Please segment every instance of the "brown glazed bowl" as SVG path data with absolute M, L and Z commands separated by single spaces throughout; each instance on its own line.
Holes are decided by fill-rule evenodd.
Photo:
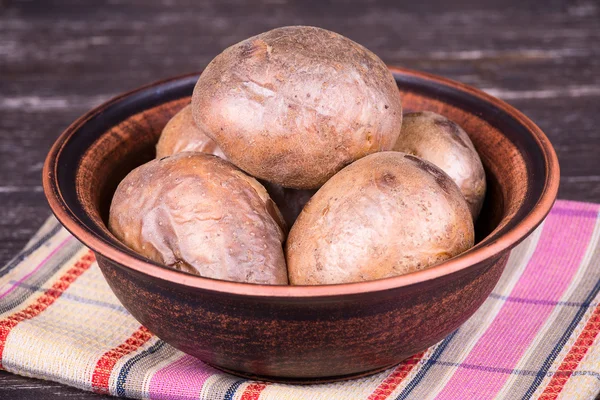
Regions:
M 158 265 L 138 255 L 123 245 L 108 231 L 106 224 L 111 197 L 118 183 L 130 170 L 154 157 L 154 146 L 164 125 L 189 99 L 199 74 L 183 76 L 152 84 L 117 97 L 89 112 L 74 123 L 58 138 L 45 161 L 43 181 L 45 194 L 55 215 L 70 232 L 94 251 L 105 278 L 118 298 L 137 320 L 167 343 L 216 367 L 239 375 L 277 381 L 306 382 L 337 380 L 369 374 L 388 368 L 436 343 L 455 330 L 476 311 L 492 290 L 504 269 L 510 250 L 532 232 L 548 213 L 556 197 L 559 181 L 559 169 L 555 152 L 543 132 L 529 119 L 509 105 L 478 90 L 450 80 L 414 71 L 392 68 L 407 111 L 428 110 L 440 113 L 459 123 L 471 137 L 480 154 L 487 173 L 488 193 L 476 227 L 477 245 L 467 252 L 427 270 L 382 280 L 348 284 L 315 286 L 270 286 L 221 281 L 195 276 Z

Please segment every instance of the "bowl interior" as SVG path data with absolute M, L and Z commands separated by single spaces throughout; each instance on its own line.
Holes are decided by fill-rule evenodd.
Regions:
M 57 190 L 68 212 L 89 232 L 97 238 L 134 257 L 145 260 L 120 243 L 107 229 L 106 224 L 111 198 L 118 184 L 131 170 L 154 157 L 154 146 L 164 126 L 173 115 L 188 103 L 198 75 L 194 74 L 154 84 L 114 99 L 83 117 L 70 127 L 57 150 L 55 169 Z M 480 92 L 448 80 L 402 70 L 393 70 L 403 100 L 404 112 L 428 110 L 444 115 L 461 125 L 471 138 L 481 157 L 487 174 L 488 190 L 482 211 L 476 225 L 476 248 L 493 242 L 527 216 L 547 189 L 549 176 L 547 151 L 521 118 L 500 102 L 485 101 Z

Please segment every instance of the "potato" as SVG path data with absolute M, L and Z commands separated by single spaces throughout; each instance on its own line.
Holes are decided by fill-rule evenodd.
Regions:
M 226 160 L 226 158 L 222 151 L 215 142 L 199 130 L 193 120 L 191 114 L 191 107 L 188 105 L 175 115 L 166 125 L 156 146 L 156 158 L 161 158 L 182 152 L 189 151 L 201 152 L 218 156 Z M 291 227 L 304 206 L 315 192 L 315 190 L 300 190 L 285 188 L 279 185 L 265 181 L 261 181 L 269 195 L 278 207 L 288 227 Z
M 476 219 L 480 212 L 486 192 L 486 176 L 481 160 L 474 146 L 466 132 L 456 123 L 438 114 L 426 111 L 422 112 L 409 113 L 405 115 L 401 133 L 395 145 L 394 150 L 415 155 L 436 165 L 451 177 L 458 186 L 468 203 L 473 219 Z
M 187 105 L 172 118 L 163 129 L 159 140 L 156 146 L 156 157 L 160 158 L 187 151 L 200 152 L 216 155 L 224 159 L 226 159 L 222 151 L 213 140 L 204 134 L 200 130 L 193 121 L 191 110 L 191 106 Z
M 323 185 L 304 208 L 290 231 L 286 246 L 288 273 L 291 285 L 337 284 L 373 280 L 405 274 L 424 269 L 461 253 L 473 246 L 474 240 L 473 222 L 466 202 L 455 183 L 442 171 L 432 164 L 417 157 L 399 152 L 383 152 L 367 156 L 344 168 Z
M 215 156 L 198 153 L 185 152 L 172 156 L 153 160 L 135 169 L 119 184 L 111 204 L 109 220 L 109 228 L 116 237 L 136 252 L 158 263 L 204 277 L 242 282 L 266 284 L 287 284 L 288 280 L 282 244 L 285 239 L 284 223 L 278 210 L 262 185 L 227 162 Z
M 351 162 L 372 153 L 392 149 L 400 131 L 402 119 L 401 98 L 394 79 L 384 63 L 366 48 L 338 34 L 315 27 L 294 26 L 275 29 L 245 40 L 226 49 L 210 63 L 201 75 L 194 89 L 192 100 L 192 115 L 201 131 L 216 141 L 230 161 L 253 176 L 287 187 L 299 189 L 313 189 L 319 187 L 338 171 Z
M 301 190 L 286 188 L 279 185 L 263 181 L 262 183 L 273 201 L 278 207 L 288 227 L 292 226 L 305 205 L 316 192 L 316 190 Z

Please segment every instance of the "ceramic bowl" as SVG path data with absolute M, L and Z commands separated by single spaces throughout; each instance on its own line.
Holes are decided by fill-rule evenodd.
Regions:
M 154 157 L 154 146 L 165 123 L 189 101 L 198 73 L 155 83 L 119 96 L 89 112 L 71 125 L 56 141 L 46 160 L 43 179 L 44 190 L 53 211 L 62 224 L 95 253 L 100 267 L 113 292 L 137 320 L 167 343 L 216 367 L 238 375 L 276 381 L 299 382 L 331 381 L 369 374 L 388 368 L 436 343 L 456 329 L 478 309 L 495 286 L 505 266 L 511 249 L 530 234 L 547 215 L 556 197 L 559 179 L 558 161 L 549 140 L 537 126 L 513 107 L 474 88 L 443 78 L 409 70 L 391 68 L 403 97 L 404 111 L 429 110 L 446 116 L 461 125 L 470 136 L 480 154 L 487 173 L 488 189 L 484 207 L 476 225 L 477 244 L 471 250 L 429 269 L 402 276 L 360 283 L 316 286 L 272 286 L 228 282 L 199 277 L 158 265 L 138 255 L 119 242 L 106 228 L 109 205 L 116 186 L 129 171 Z

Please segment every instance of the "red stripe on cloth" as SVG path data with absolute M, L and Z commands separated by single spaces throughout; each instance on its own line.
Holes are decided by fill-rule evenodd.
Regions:
M 579 364 L 593 344 L 600 331 L 600 304 L 595 309 L 584 328 L 552 377 L 550 381 L 539 398 L 542 400 L 552 400 L 556 399 Z
M 394 369 L 390 375 L 384 379 L 366 400 L 384 400 L 388 398 L 398 386 L 406 377 L 414 367 L 422 358 L 426 352 L 421 352 L 404 361 Z
M 11 315 L 7 318 L 0 321 L 0 368 L 2 368 L 2 358 L 7 338 L 11 331 L 20 323 L 25 320 L 31 319 L 39 315 L 54 303 L 68 288 L 72 283 L 90 267 L 95 260 L 94 254 L 89 251 L 68 270 L 48 289 L 30 305 L 24 309 Z
M 258 400 L 262 391 L 266 388 L 267 385 L 263 383 L 252 383 L 247 386 L 242 395 L 240 399 L 241 400 Z
M 96 364 L 92 377 L 92 390 L 97 393 L 108 394 L 109 392 L 109 380 L 113 369 L 117 362 L 123 357 L 137 350 L 152 338 L 153 335 L 145 327 L 140 326 L 125 342 L 103 354 Z

